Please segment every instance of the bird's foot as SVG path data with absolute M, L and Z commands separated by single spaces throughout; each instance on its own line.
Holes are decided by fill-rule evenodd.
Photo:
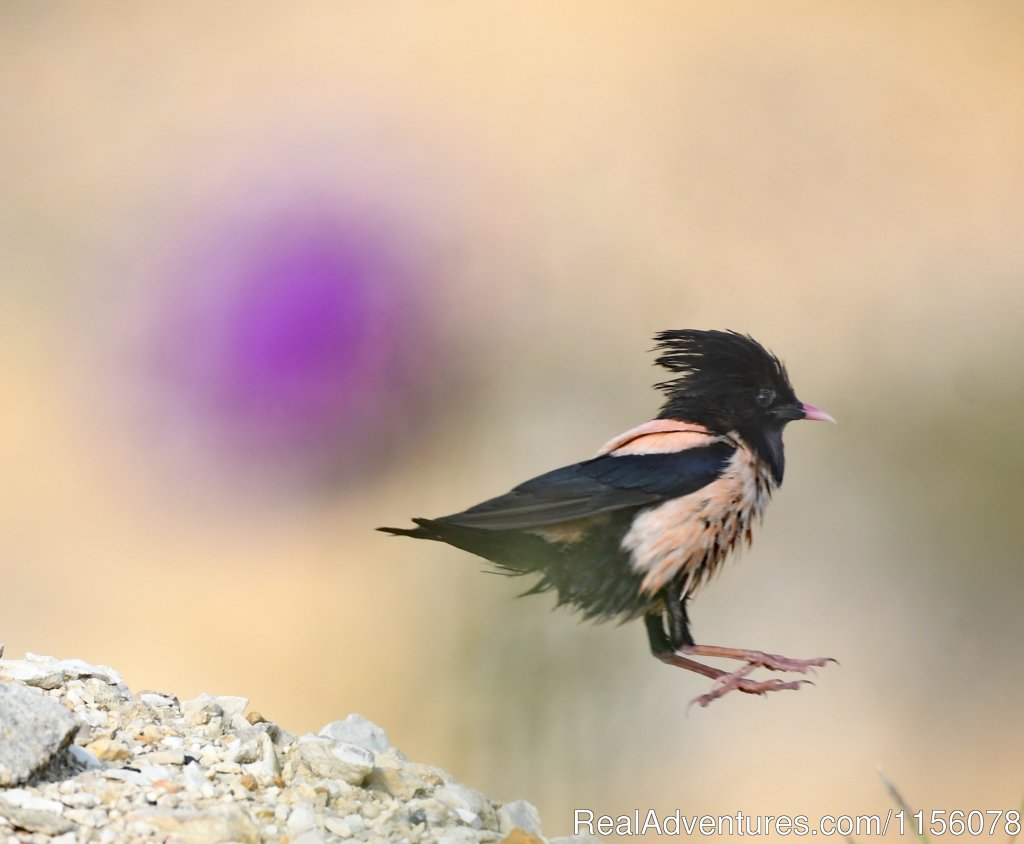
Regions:
M 748 694 L 764 695 L 772 691 L 795 690 L 811 682 L 805 679 L 787 680 L 775 678 L 762 681 L 751 679 L 748 675 L 760 668 L 777 671 L 805 674 L 836 660 L 829 658 L 795 659 L 761 651 L 707 645 L 687 644 L 673 648 L 665 636 L 658 615 L 647 616 L 648 629 L 653 654 L 664 663 L 700 674 L 713 680 L 714 684 L 710 692 L 691 701 L 703 707 L 732 691 L 739 691 Z M 693 660 L 693 655 L 738 660 L 744 664 L 730 672 Z
M 785 656 L 756 651 L 748 651 L 743 655 L 749 664 L 775 671 L 791 672 L 805 674 L 816 668 L 823 667 L 831 662 L 838 662 L 833 658 L 820 658 L 800 659 L 790 658 Z
M 757 663 L 749 663 L 736 671 L 723 675 L 715 679 L 714 685 L 711 691 L 692 700 L 689 706 L 697 704 L 703 708 L 715 700 L 732 691 L 738 691 L 749 694 L 764 695 L 769 692 L 787 690 L 797 690 L 804 684 L 814 684 L 808 680 L 783 681 L 777 678 L 762 681 L 752 680 L 747 675 L 757 667 Z
M 682 650 L 697 655 L 741 660 L 747 663 L 748 667 L 761 667 L 774 671 L 780 671 L 804 674 L 809 673 L 812 669 L 823 667 L 831 662 L 839 663 L 833 658 L 796 659 L 760 651 L 712 646 L 693 645 Z M 750 672 L 740 669 L 737 673 L 742 675 Z

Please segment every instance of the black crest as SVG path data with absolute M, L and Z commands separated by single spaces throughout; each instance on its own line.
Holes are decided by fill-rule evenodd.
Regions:
M 759 390 L 769 389 L 775 393 L 775 402 L 795 402 L 796 398 L 782 362 L 750 336 L 731 331 L 682 329 L 663 331 L 656 335 L 656 351 L 660 352 L 656 363 L 681 376 L 655 385 L 666 394 L 667 399 L 659 414 L 660 418 L 678 418 L 703 423 L 718 429 L 734 427 L 739 419 L 757 411 L 755 399 Z

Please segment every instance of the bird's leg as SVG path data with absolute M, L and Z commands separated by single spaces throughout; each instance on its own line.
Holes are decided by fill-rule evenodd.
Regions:
M 751 680 L 746 676 L 757 667 L 756 663 L 750 663 L 731 673 L 704 664 L 688 658 L 679 653 L 672 645 L 666 633 L 661 615 L 655 613 L 644 616 L 653 655 L 664 663 L 698 673 L 715 681 L 715 685 L 710 692 L 694 699 L 690 704 L 697 703 L 703 707 L 729 692 L 735 690 L 750 694 L 764 695 L 768 692 L 798 688 L 808 681 L 802 680 L 786 682 L 776 678 L 764 681 Z M 682 648 L 695 647 L 691 645 Z
M 671 586 L 665 589 L 664 595 L 668 628 L 667 634 L 661 613 L 647 614 L 645 619 L 651 650 L 654 656 L 664 663 L 698 673 L 715 681 L 715 686 L 710 692 L 691 701 L 705 707 L 714 700 L 735 689 L 744 693 L 762 695 L 771 691 L 794 690 L 807 681 L 802 680 L 786 682 L 775 678 L 764 681 L 756 681 L 746 677 L 761 664 L 758 660 L 748 660 L 746 665 L 732 673 L 709 666 L 688 658 L 684 653 L 701 655 L 704 649 L 694 643 L 689 631 L 686 601 L 679 588 Z M 710 653 L 705 655 L 724 655 L 720 653 Z
M 712 679 L 717 680 L 726 676 L 727 672 L 703 664 L 687 658 L 679 654 L 675 649 L 666 634 L 661 615 L 657 613 L 645 615 L 645 622 L 647 629 L 651 650 L 654 656 L 665 663 L 701 674 Z
M 664 589 L 664 596 L 669 633 L 669 640 L 673 650 L 677 651 L 681 649 L 695 644 L 689 629 L 689 619 L 687 609 L 687 598 L 682 591 L 682 583 L 674 582 Z

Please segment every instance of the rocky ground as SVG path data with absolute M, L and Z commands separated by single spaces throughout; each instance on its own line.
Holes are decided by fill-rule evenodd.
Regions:
M 443 770 L 410 761 L 390 744 L 384 730 L 357 715 L 329 724 L 315 734 L 296 736 L 248 709 L 243 697 L 202 695 L 186 702 L 162 693 L 132 693 L 114 669 L 77 661 L 30 655 L 24 660 L 0 659 L 0 842 L 112 842 L 135 841 L 198 842 L 291 842 L 297 844 L 349 841 L 534 844 L 545 842 L 536 808 L 524 801 L 499 803 L 458 782 Z M 590 841 L 590 839 L 551 839 L 551 844 Z

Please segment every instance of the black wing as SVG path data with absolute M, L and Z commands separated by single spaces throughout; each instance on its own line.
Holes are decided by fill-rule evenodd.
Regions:
M 604 455 L 541 475 L 518 486 L 505 495 L 484 502 L 462 512 L 431 521 L 486 530 L 510 530 L 534 528 L 588 517 L 610 511 L 650 504 L 695 492 L 720 477 L 736 448 L 724 441 L 677 452 L 650 454 Z

